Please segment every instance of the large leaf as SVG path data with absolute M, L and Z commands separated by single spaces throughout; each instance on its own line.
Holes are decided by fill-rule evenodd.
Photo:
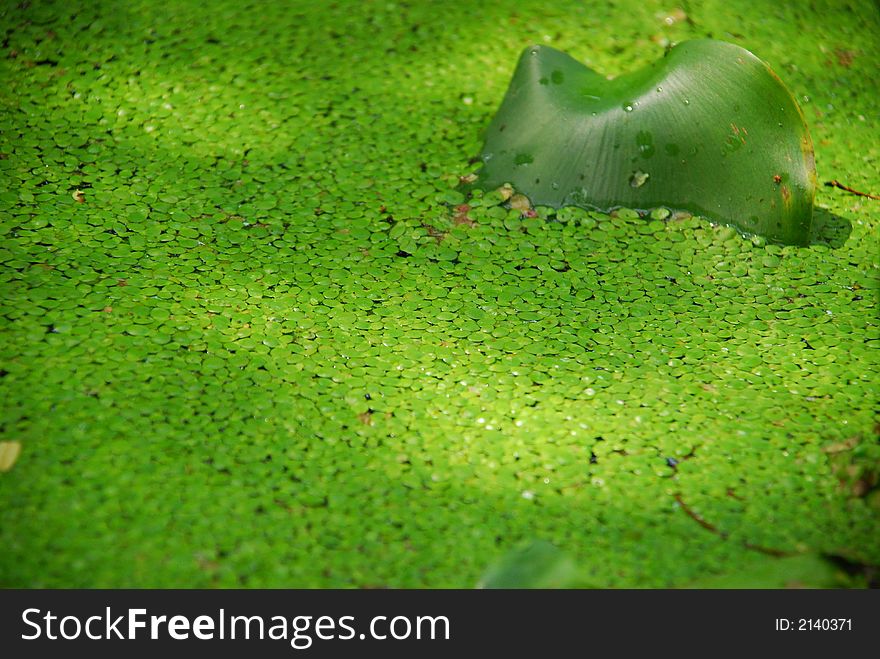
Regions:
M 643 70 L 609 80 L 563 53 L 545 46 L 532 46 L 523 53 L 501 107 L 489 127 L 482 155 L 483 165 L 475 185 L 487 189 L 509 182 L 536 205 L 560 206 L 574 205 L 606 212 L 621 206 L 645 210 L 659 207 L 686 210 L 777 242 L 800 244 L 808 241 L 816 182 L 812 144 L 802 113 L 786 88 L 768 66 L 744 48 L 712 39 L 685 42 L 669 50 L 664 58 Z

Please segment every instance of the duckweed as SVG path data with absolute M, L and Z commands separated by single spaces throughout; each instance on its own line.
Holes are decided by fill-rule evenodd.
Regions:
M 588 584 L 606 587 L 681 586 L 752 564 L 756 546 L 782 552 L 834 553 L 865 564 L 880 562 L 877 480 L 877 202 L 822 187 L 809 247 L 765 245 L 683 213 L 639 218 L 511 204 L 512 189 L 465 198 L 456 192 L 506 87 L 517 52 L 531 42 L 550 43 L 598 69 L 621 72 L 657 59 L 669 42 L 712 33 L 754 49 L 783 70 L 811 125 L 820 174 L 875 193 L 880 187 L 873 68 L 880 54 L 877 9 L 867 0 L 845 13 L 832 3 L 761 8 L 736 0 L 703 3 L 681 21 L 654 0 L 625 5 L 488 1 L 474 8 L 460 3 L 275 3 L 254 8 L 224 0 L 211 3 L 91 2 L 6 3 L 2 9 L 0 191 L 2 442 L 17 449 L 15 465 L 0 475 L 0 585 L 31 587 L 446 587 L 470 587 L 508 550 L 536 539 L 558 546 Z

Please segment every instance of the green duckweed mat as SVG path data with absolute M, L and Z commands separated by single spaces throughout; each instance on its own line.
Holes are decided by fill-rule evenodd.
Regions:
M 877 415 L 879 202 L 825 186 L 818 193 L 814 240 L 805 248 L 765 245 L 697 218 L 654 220 L 565 211 L 528 218 L 486 195 L 463 210 L 458 177 L 469 173 L 523 47 L 549 43 L 608 75 L 626 73 L 659 58 L 670 41 L 709 36 L 743 45 L 771 64 L 799 100 L 812 130 L 820 179 L 880 194 L 880 106 L 876 85 L 880 55 L 880 14 L 874 2 L 537 2 L 93 2 L 2 2 L 0 65 L 1 358 L 2 440 L 22 451 L 0 476 L 0 585 L 13 586 L 472 587 L 489 564 L 520 543 L 537 538 L 562 548 L 601 587 L 667 587 L 736 572 L 766 554 L 832 554 L 860 564 L 880 564 Z

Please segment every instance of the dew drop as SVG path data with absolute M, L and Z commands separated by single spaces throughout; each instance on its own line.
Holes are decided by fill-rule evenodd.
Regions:
M 632 112 L 633 110 L 633 105 L 630 103 L 626 103 L 623 107 L 624 111 L 627 112 Z
M 689 101 L 688 99 L 684 99 L 684 101 L 683 101 L 685 105 L 689 105 Z

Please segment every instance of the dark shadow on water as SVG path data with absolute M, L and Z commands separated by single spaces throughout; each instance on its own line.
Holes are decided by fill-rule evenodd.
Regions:
M 833 250 L 842 247 L 850 236 L 853 227 L 849 220 L 817 205 L 814 210 L 810 240 L 809 245 L 824 244 L 829 245 Z

